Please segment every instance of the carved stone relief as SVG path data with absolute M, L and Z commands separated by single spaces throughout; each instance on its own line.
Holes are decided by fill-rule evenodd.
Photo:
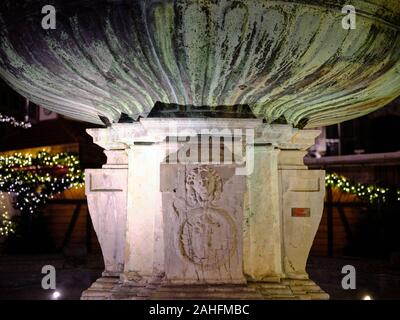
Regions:
M 166 266 L 168 278 L 169 261 L 177 267 L 185 269 L 182 273 L 183 281 L 206 282 L 214 282 L 232 280 L 236 281 L 243 276 L 239 255 L 241 255 L 241 243 L 238 238 L 241 238 L 242 201 L 241 196 L 232 190 L 236 185 L 232 182 L 226 185 L 229 190 L 224 190 L 225 180 L 234 179 L 238 187 L 241 179 L 234 176 L 234 167 L 228 168 L 230 172 L 224 179 L 216 168 L 209 166 L 194 166 L 176 165 L 168 168 L 175 167 L 177 180 L 184 182 L 179 187 L 173 189 L 172 197 L 164 197 L 164 207 L 167 214 L 166 224 L 171 223 L 166 236 L 166 246 L 171 245 L 178 261 L 169 260 L 170 255 L 166 252 Z M 239 202 L 237 207 L 231 202 Z M 238 267 L 239 271 L 235 270 L 232 275 L 232 270 Z M 227 171 L 226 167 L 221 171 Z
M 237 232 L 234 221 L 226 211 L 215 206 L 215 202 L 220 199 L 223 189 L 222 179 L 215 170 L 210 167 L 204 166 L 190 170 L 186 177 L 186 189 L 188 210 L 187 211 L 187 216 L 181 224 L 178 239 L 181 256 L 189 262 L 199 265 L 204 268 L 216 268 L 227 261 L 236 247 Z

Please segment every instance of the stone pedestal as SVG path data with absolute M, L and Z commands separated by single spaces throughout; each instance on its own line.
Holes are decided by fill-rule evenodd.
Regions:
M 116 124 L 106 129 L 92 129 L 88 131 L 96 143 L 105 149 L 107 163 L 102 169 L 86 171 L 86 190 L 90 212 L 103 253 L 105 264 L 104 275 L 82 294 L 82 299 L 327 299 L 328 295 L 309 279 L 305 269 L 307 258 L 322 215 L 324 191 L 324 171 L 309 171 L 303 163 L 303 157 L 320 132 L 313 130 L 298 130 L 285 125 L 267 125 L 256 119 L 176 119 L 148 118 L 129 124 Z

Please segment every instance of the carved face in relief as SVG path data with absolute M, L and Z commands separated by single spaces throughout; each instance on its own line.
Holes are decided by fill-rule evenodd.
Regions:
M 186 179 L 186 187 L 188 195 L 188 199 L 192 205 L 198 205 L 203 207 L 209 205 L 214 201 L 219 199 L 222 192 L 222 180 L 215 170 L 209 167 L 204 166 L 193 169 L 187 176 Z

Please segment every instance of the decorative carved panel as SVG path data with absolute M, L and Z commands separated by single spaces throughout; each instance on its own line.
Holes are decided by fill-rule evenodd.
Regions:
M 235 166 L 231 165 L 224 166 L 184 165 L 179 164 L 175 165 L 163 165 L 161 175 L 170 178 L 162 182 L 163 188 L 163 205 L 165 229 L 165 266 L 167 281 L 178 283 L 239 283 L 244 281 L 242 267 L 242 231 L 244 177 L 234 175 Z

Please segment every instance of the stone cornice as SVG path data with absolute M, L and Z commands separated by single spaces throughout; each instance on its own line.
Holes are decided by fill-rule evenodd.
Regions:
M 266 124 L 257 119 L 205 119 L 175 118 L 163 119 L 152 118 L 150 119 L 141 119 L 139 122 L 127 124 L 115 124 L 108 128 L 100 129 L 87 129 L 87 133 L 93 137 L 93 142 L 98 145 L 107 150 L 119 150 L 126 149 L 135 144 L 156 143 L 163 143 L 167 141 L 167 137 L 181 137 L 181 138 L 198 136 L 202 135 L 220 137 L 231 137 L 237 139 L 243 139 L 244 143 L 257 145 L 264 144 L 269 144 L 281 149 L 292 149 L 305 150 L 315 143 L 315 138 L 320 134 L 320 130 L 302 130 L 293 128 L 289 125 L 270 124 Z M 251 140 L 244 138 L 247 134 L 251 136 Z

